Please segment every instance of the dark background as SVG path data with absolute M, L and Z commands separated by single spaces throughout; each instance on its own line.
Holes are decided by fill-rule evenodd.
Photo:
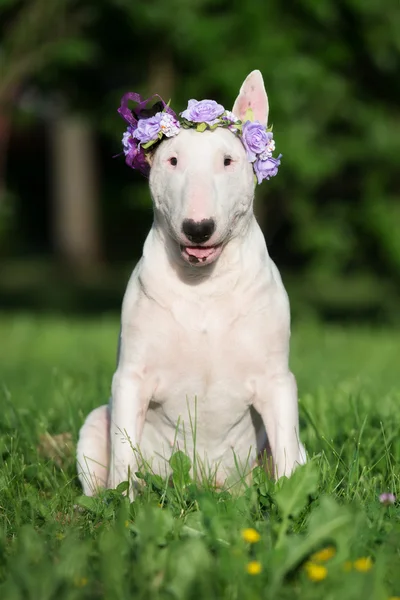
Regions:
M 189 98 L 213 98 L 230 109 L 246 74 L 257 67 L 264 75 L 277 148 L 284 155 L 278 176 L 257 189 L 256 212 L 268 242 L 271 256 L 279 266 L 290 295 L 294 316 L 398 324 L 400 291 L 400 169 L 400 6 L 397 0 L 299 0 L 289 4 L 274 0 L 71 0 L 0 0 L 0 304 L 3 309 L 90 313 L 103 310 L 118 310 L 128 275 L 137 260 L 152 219 L 151 206 L 146 180 L 125 166 L 123 157 L 112 158 L 122 150 L 120 142 L 125 126 L 116 111 L 123 92 L 136 91 L 146 97 L 157 92 L 178 111 L 185 109 Z

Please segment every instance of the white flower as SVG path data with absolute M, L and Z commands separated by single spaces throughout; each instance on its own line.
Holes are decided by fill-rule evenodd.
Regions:
M 156 116 L 161 115 L 160 128 L 163 134 L 167 137 L 172 137 L 178 134 L 180 129 L 180 125 L 178 121 L 174 117 L 168 113 L 157 113 Z
M 275 150 L 275 142 L 272 138 L 266 146 L 263 152 L 259 154 L 259 158 L 262 160 L 267 160 L 267 159 L 272 157 L 272 154 Z
M 232 122 L 233 123 L 235 123 L 240 120 L 235 114 L 231 111 L 226 110 L 223 116 L 224 118 Z

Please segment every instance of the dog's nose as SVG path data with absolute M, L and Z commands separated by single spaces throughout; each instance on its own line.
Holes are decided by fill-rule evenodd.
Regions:
M 215 223 L 213 219 L 204 219 L 200 221 L 195 221 L 192 219 L 184 219 L 182 226 L 182 231 L 191 242 L 199 244 L 206 242 L 212 235 L 215 229 Z

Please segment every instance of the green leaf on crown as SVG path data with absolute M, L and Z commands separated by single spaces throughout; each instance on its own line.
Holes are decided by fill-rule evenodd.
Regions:
M 199 132 L 204 132 L 207 128 L 207 124 L 203 122 L 204 123 L 198 123 L 196 129 Z
M 155 139 L 157 140 L 151 140 L 143 144 L 141 144 L 141 147 L 145 150 L 149 148 L 158 141 L 159 138 Z
M 181 117 L 179 120 L 182 127 L 188 129 L 188 128 L 192 128 L 194 124 L 186 119 Z
M 218 127 L 226 127 L 226 124 L 224 122 L 220 122 L 215 124 L 211 126 L 209 126 L 210 131 L 211 130 L 215 130 Z

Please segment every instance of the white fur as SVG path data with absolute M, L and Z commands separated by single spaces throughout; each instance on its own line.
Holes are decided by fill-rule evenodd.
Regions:
M 212 132 L 181 131 L 178 136 L 162 142 L 155 153 L 150 174 L 150 188 L 154 204 L 154 222 L 144 246 L 143 254 L 130 279 L 123 302 L 119 362 L 113 379 L 109 426 L 106 405 L 90 414 L 81 431 L 78 447 L 78 470 L 85 494 L 92 494 L 98 486 L 114 487 L 138 469 L 139 455 L 148 461 L 154 471 L 165 476 L 169 471 L 168 460 L 173 450 L 179 448 L 196 457 L 200 465 L 213 471 L 219 484 L 250 471 L 268 439 L 276 476 L 289 475 L 297 464 L 305 461 L 304 450 L 298 439 L 299 427 L 296 382 L 288 367 L 290 327 L 289 302 L 278 271 L 269 257 L 264 238 L 253 214 L 254 175 L 240 140 L 227 129 L 218 128 Z M 217 225 L 207 245 L 223 244 L 220 256 L 210 264 L 194 266 L 185 261 L 179 248 L 189 243 L 182 232 L 182 221 L 187 218 L 197 220 L 213 218 Z M 245 81 L 235 105 L 239 118 L 250 104 L 256 117 L 266 123 L 268 104 L 260 72 L 254 71 Z M 226 155 L 233 159 L 231 166 L 223 166 Z M 172 156 L 179 160 L 175 167 L 168 162 Z

